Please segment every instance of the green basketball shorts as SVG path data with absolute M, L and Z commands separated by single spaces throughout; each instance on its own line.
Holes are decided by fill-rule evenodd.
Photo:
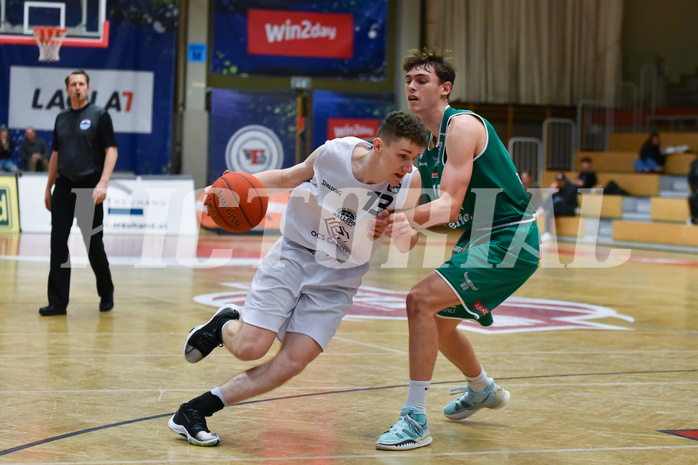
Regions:
M 490 326 L 493 321 L 491 312 L 518 289 L 536 271 L 540 264 L 540 236 L 536 220 L 530 222 L 509 226 L 493 230 L 471 241 L 467 232 L 461 237 L 453 250 L 453 257 L 435 270 L 449 285 L 461 301 L 461 305 L 445 308 L 437 314 L 442 317 L 464 319 L 474 319 L 483 326 Z

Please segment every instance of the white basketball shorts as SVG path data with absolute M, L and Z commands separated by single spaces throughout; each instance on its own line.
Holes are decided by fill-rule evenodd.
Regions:
M 368 268 L 368 263 L 355 267 L 332 268 L 320 263 L 330 257 L 319 257 L 323 252 L 314 252 L 283 237 L 271 247 L 256 272 L 247 295 L 242 315 L 243 321 L 254 326 L 276 332 L 278 339 L 282 342 L 286 332 L 305 334 L 317 342 L 324 350 L 338 328 L 360 285 L 363 276 Z

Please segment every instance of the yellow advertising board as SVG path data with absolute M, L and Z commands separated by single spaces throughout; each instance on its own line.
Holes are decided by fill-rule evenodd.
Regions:
M 20 233 L 17 181 L 13 174 L 12 176 L 0 176 L 0 233 Z

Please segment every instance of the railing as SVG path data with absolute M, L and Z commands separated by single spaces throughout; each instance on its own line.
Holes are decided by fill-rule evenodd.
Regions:
M 530 137 L 514 137 L 509 140 L 508 147 L 508 151 L 511 157 L 515 167 L 518 173 L 528 172 L 531 176 L 536 184 L 541 180 L 541 173 L 546 170 L 545 161 L 545 156 L 541 139 Z
M 608 141 L 612 128 L 611 122 L 612 118 L 612 114 L 608 107 L 603 101 L 595 100 L 580 100 L 577 105 L 577 126 L 579 138 L 577 142 L 576 150 L 589 151 L 599 151 L 606 150 L 608 146 Z
M 547 169 L 568 170 L 574 170 L 575 154 L 577 150 L 577 144 L 576 125 L 573 120 L 558 118 L 547 118 L 543 124 L 543 142 L 545 149 Z
M 692 130 L 694 131 L 698 131 L 698 115 L 654 115 L 646 117 L 646 123 L 647 131 L 657 130 L 686 131 Z

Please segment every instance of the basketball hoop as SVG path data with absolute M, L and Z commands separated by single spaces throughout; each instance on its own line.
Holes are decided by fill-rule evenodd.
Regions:
M 59 50 L 64 39 L 67 33 L 67 29 L 53 26 L 38 26 L 33 28 L 34 36 L 38 45 L 40 52 L 38 60 L 42 62 L 55 62 L 59 61 Z

